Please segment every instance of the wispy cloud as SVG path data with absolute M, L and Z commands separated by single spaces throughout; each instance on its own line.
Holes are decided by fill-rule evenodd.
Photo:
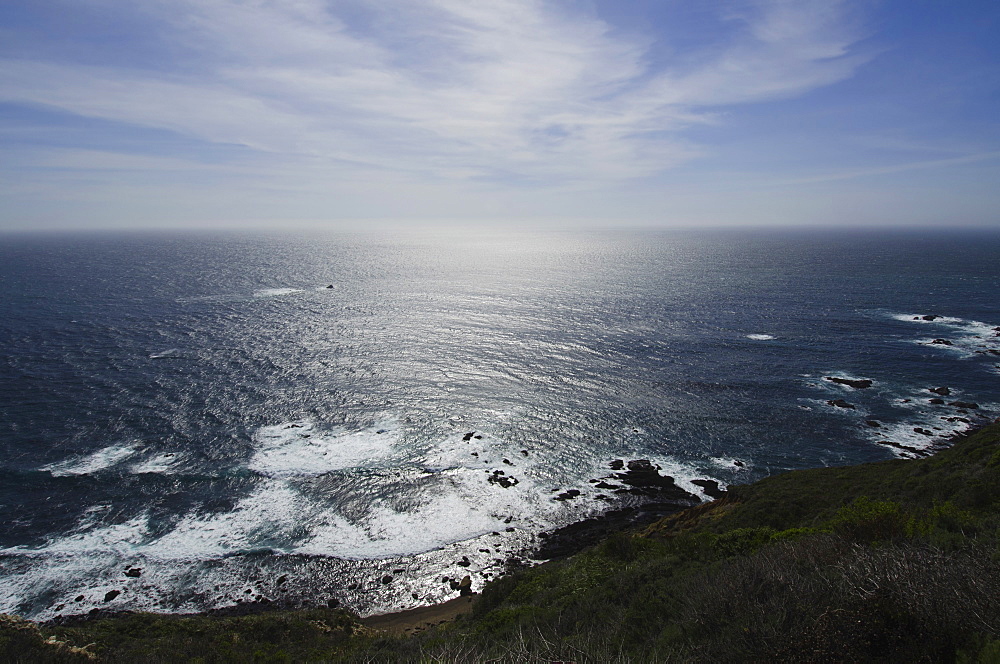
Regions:
M 942 159 L 923 160 L 883 166 L 853 169 L 818 175 L 781 181 L 779 184 L 785 185 L 792 184 L 806 184 L 846 180 L 913 171 L 948 167 L 989 161 L 1000 160 L 1000 151 L 987 152 Z
M 57 59 L 0 60 L 0 98 L 134 126 L 165 130 L 207 143 L 244 146 L 260 154 L 329 168 L 368 169 L 442 179 L 521 182 L 529 185 L 621 180 L 648 176 L 698 156 L 703 148 L 685 137 L 685 128 L 714 121 L 720 107 L 792 96 L 847 78 L 865 60 L 855 47 L 863 35 L 851 22 L 843 3 L 832 0 L 765 0 L 728 6 L 726 18 L 736 28 L 692 58 L 652 68 L 647 37 L 624 34 L 596 16 L 538 0 L 383 0 L 379 2 L 331 3 L 318 0 L 148 0 L 128 9 L 116 2 L 112 10 L 143 12 L 143 21 L 174 47 L 176 58 L 157 67 L 81 65 Z

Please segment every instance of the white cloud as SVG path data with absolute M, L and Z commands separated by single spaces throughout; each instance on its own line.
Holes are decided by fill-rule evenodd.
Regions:
M 622 35 L 593 15 L 577 13 L 536 0 L 391 0 L 353 5 L 351 16 L 337 11 L 350 5 L 308 0 L 150 0 L 140 5 L 186 58 L 180 65 L 153 70 L 127 66 L 85 66 L 68 62 L 0 61 L 0 99 L 54 107 L 83 116 L 174 132 L 206 143 L 239 145 L 308 167 L 320 161 L 323 170 L 361 167 L 429 178 L 555 184 L 613 181 L 648 176 L 697 156 L 702 149 L 684 139 L 683 130 L 693 124 L 713 121 L 710 107 L 772 99 L 797 94 L 849 77 L 862 60 L 850 51 L 857 37 L 838 2 L 766 0 L 730 15 L 741 26 L 732 42 L 717 44 L 695 68 L 651 70 L 644 41 Z

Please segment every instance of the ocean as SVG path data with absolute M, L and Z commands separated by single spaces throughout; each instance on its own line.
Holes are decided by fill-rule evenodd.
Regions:
M 286 606 L 341 605 L 365 615 L 409 608 L 457 596 L 454 582 L 469 575 L 474 591 L 503 572 L 509 558 L 528 556 L 548 532 L 640 498 L 615 494 L 612 461 L 645 459 L 701 500 L 707 479 L 726 487 L 795 468 L 838 465 L 927 454 L 958 432 L 1000 416 L 1000 234 L 968 231 L 557 231 L 439 230 L 356 233 L 11 235 L 0 238 L 0 611 L 39 619 L 120 610 L 191 612 L 270 603 Z

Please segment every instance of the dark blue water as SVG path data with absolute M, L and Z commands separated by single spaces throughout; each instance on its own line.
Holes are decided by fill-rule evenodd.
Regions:
M 683 487 L 700 494 L 695 478 L 738 484 L 781 470 L 915 455 L 1000 412 L 1000 234 L 943 233 L 717 232 L 472 233 L 11 237 L 0 240 L 0 503 L 0 610 L 44 618 L 103 609 L 202 610 L 265 597 L 295 604 L 336 600 L 365 613 L 418 605 L 452 596 L 440 577 L 472 575 L 476 587 L 501 569 L 504 558 L 536 544 L 538 533 L 608 508 L 587 480 L 606 476 L 612 458 L 650 458 Z M 511 488 L 487 481 L 497 468 L 519 479 Z M 827 377 L 871 379 L 867 390 L 836 384 Z M 949 387 L 943 404 L 932 404 L 928 387 Z M 557 501 L 552 496 L 571 487 L 583 491 L 577 500 Z M 975 401 L 975 410 L 948 404 Z

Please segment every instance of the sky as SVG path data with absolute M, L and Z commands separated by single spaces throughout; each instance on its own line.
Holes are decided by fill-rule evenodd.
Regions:
M 160 0 L 4 0 L 0 5 L 0 231 L 129 228 L 275 228 L 440 224 L 556 226 L 1000 226 L 1000 3 L 995 0 Z

